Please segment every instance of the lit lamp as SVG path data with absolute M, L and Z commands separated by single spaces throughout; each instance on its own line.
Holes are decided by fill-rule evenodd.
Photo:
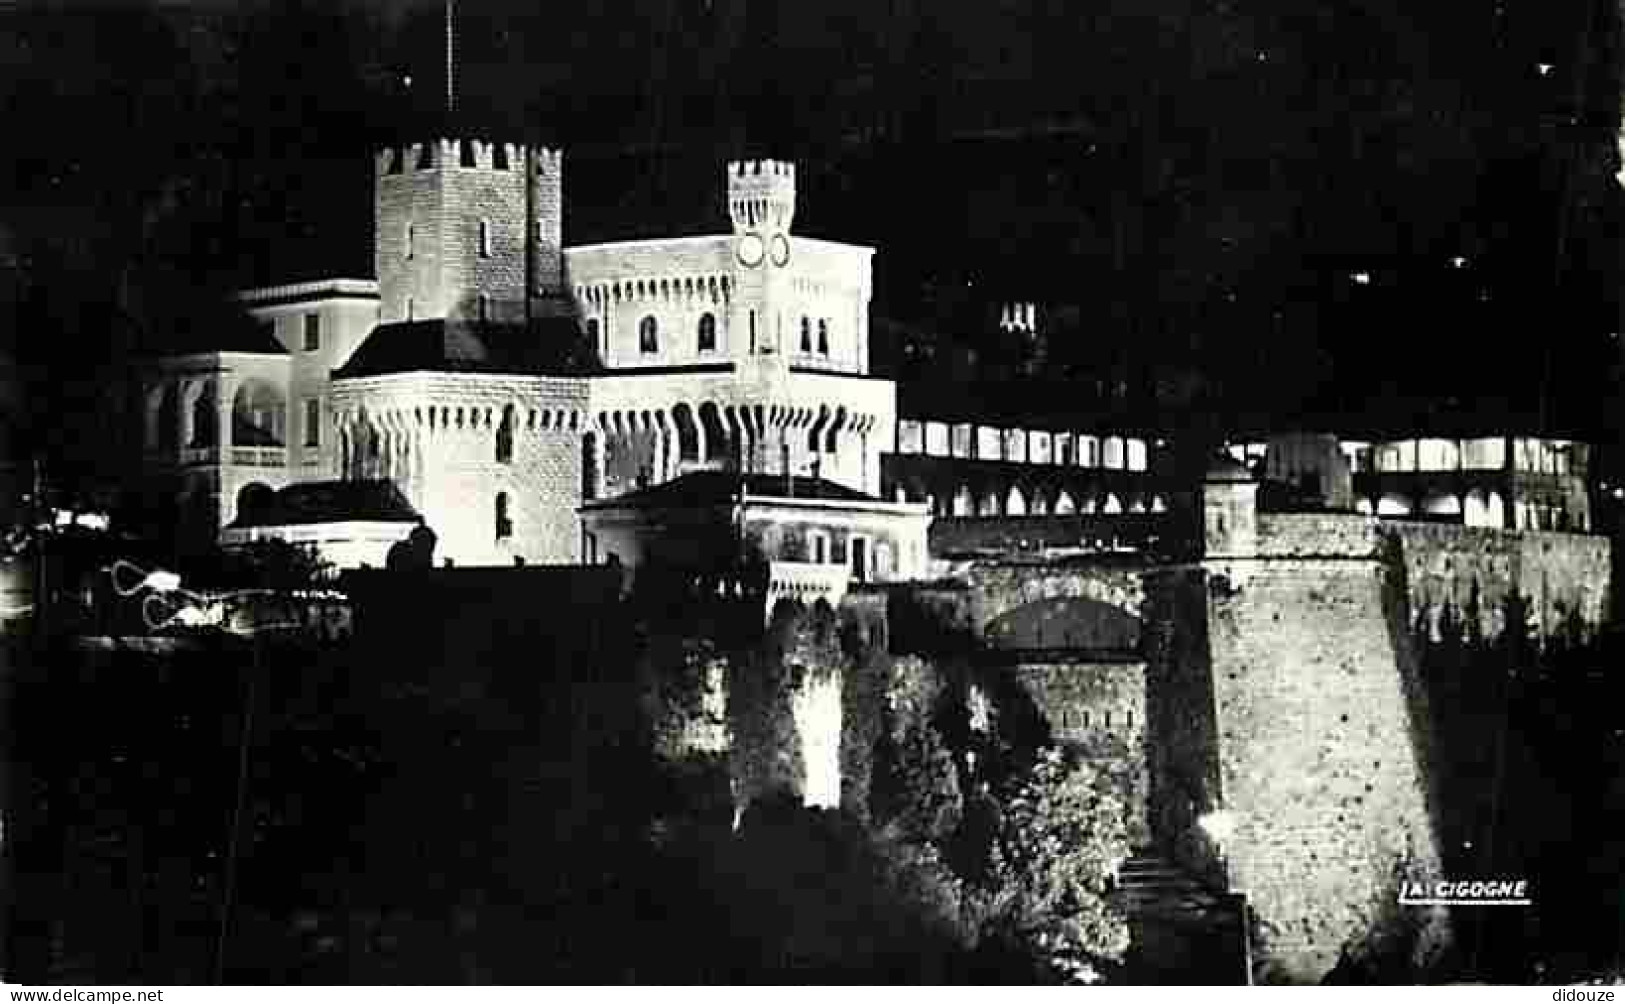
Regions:
M 1236 822 L 1234 813 L 1223 809 L 1209 812 L 1199 817 L 1198 826 L 1207 837 L 1221 849 L 1234 833 Z

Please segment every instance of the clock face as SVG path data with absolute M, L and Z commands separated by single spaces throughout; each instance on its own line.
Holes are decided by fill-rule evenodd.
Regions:
M 760 264 L 764 255 L 764 242 L 758 234 L 747 234 L 737 243 L 737 257 L 741 264 L 747 267 L 754 267 Z
M 788 262 L 790 254 L 790 249 L 787 238 L 782 234 L 775 234 L 772 238 L 770 247 L 772 260 L 775 265 L 781 267 L 785 266 Z

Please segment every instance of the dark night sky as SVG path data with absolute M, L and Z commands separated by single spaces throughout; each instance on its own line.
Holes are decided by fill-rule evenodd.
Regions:
M 739 154 L 795 157 L 802 164 L 801 232 L 878 245 L 876 313 L 958 331 L 979 304 L 1018 297 L 1076 305 L 1065 351 L 1134 352 L 1211 372 L 1275 405 L 1360 395 L 1380 386 L 1439 394 L 1526 391 L 1541 352 L 1555 352 L 1555 380 L 1596 380 L 1617 355 L 1620 200 L 1613 141 L 1620 107 L 1619 13 L 1613 0 L 1344 0 L 1107 0 L 1087 5 L 1040 0 L 948 5 L 909 0 L 782 3 L 759 0 L 641 0 L 572 5 L 459 0 L 462 129 L 537 136 L 567 147 L 567 242 L 720 228 L 720 162 Z M 0 236 L 26 265 L 25 327 L 59 329 L 60 338 L 25 333 L 19 356 L 72 346 L 75 360 L 226 323 L 194 305 L 236 285 L 371 272 L 369 144 L 386 136 L 434 131 L 440 114 L 442 21 L 438 0 L 134 0 L 116 5 L 22 3 L 0 49 L 8 144 Z M 146 332 L 114 336 L 84 303 L 113 297 L 123 275 L 124 301 Z

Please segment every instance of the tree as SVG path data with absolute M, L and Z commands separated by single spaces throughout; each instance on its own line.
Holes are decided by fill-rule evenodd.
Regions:
M 1124 808 L 1109 779 L 1086 762 L 1070 763 L 1059 750 L 1045 750 L 1028 776 L 1019 782 L 1000 807 L 985 869 L 971 892 L 981 937 L 1027 954 L 1040 969 L 1073 982 L 1097 982 L 1100 963 L 1119 960 L 1129 945 L 1126 919 L 1107 899 L 1108 885 L 1128 853 Z

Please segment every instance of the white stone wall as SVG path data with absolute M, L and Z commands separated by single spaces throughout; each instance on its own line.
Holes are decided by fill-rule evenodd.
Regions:
M 369 280 L 333 280 L 324 282 L 246 291 L 239 298 L 250 314 L 258 320 L 269 324 L 276 339 L 289 353 L 289 371 L 285 394 L 287 402 L 286 444 L 289 450 L 290 479 L 299 482 L 322 479 L 335 465 L 335 430 L 331 427 L 330 373 L 343 366 L 369 335 L 378 320 L 377 284 Z M 306 316 L 313 314 L 319 317 L 319 340 L 315 350 L 305 349 Z M 305 421 L 307 400 L 316 400 L 319 425 L 313 448 Z
M 584 321 L 597 321 L 603 360 L 611 368 L 687 365 L 743 359 L 763 353 L 787 358 L 791 365 L 862 374 L 868 370 L 868 310 L 871 291 L 871 248 L 792 237 L 788 264 L 779 268 L 768 258 L 749 268 L 736 257 L 736 237 L 720 235 L 585 246 L 565 250 L 567 279 Z M 698 347 L 698 321 L 705 312 L 715 315 L 718 341 L 714 351 L 701 352 Z M 645 353 L 640 348 L 639 324 L 646 316 L 656 319 L 657 352 Z M 813 352 L 800 352 L 800 320 L 809 318 Z M 829 354 L 817 353 L 817 327 L 820 319 L 827 325 Z M 754 354 L 750 330 L 755 315 Z
M 437 559 L 451 558 L 458 565 L 508 565 L 517 557 L 534 564 L 577 562 L 580 558 L 580 532 L 575 510 L 582 498 L 583 450 L 587 397 L 585 381 L 571 378 L 515 377 L 467 374 L 411 374 L 339 381 L 334 390 L 336 418 L 350 461 L 339 473 L 346 477 L 389 477 L 439 536 Z M 497 459 L 497 432 L 507 408 L 513 415 L 512 455 L 506 460 Z M 511 536 L 498 538 L 496 512 L 498 493 L 506 493 Z M 377 461 L 357 444 L 375 433 L 389 443 Z

